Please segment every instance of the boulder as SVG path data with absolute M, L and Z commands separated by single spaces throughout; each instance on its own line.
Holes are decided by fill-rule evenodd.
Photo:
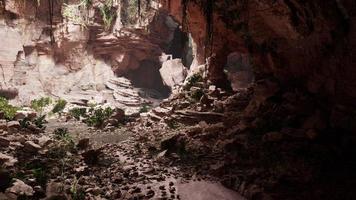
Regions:
M 47 136 L 43 136 L 38 139 L 38 144 L 42 147 L 47 146 L 50 142 L 51 144 L 51 138 L 50 138 Z
M 58 182 L 51 181 L 47 184 L 46 189 L 46 200 L 58 199 L 62 199 L 64 200 L 69 199 L 63 194 L 64 192 L 64 186 L 63 184 Z
M 168 60 L 164 62 L 163 62 L 162 66 L 159 70 L 164 84 L 169 87 L 172 88 L 175 86 L 180 84 L 183 83 L 187 75 L 187 70 L 183 64 L 181 59 L 175 59 L 171 60 Z
M 26 118 L 26 114 L 22 112 L 19 111 L 15 114 L 14 119 L 17 120 L 22 120 Z
M 115 109 L 111 117 L 113 119 L 117 120 L 119 123 L 124 122 L 125 118 L 125 111 L 119 108 L 115 108 Z
M 34 193 L 34 191 L 32 187 L 26 184 L 22 181 L 18 179 L 16 179 L 12 187 L 8 188 L 5 193 L 8 194 L 15 194 L 17 196 L 23 195 L 28 196 L 32 196 Z
M 14 166 L 14 165 L 17 161 L 18 160 L 14 158 L 14 157 L 6 155 L 7 154 L 0 153 L 0 165 L 10 166 L 8 167 Z
M 26 141 L 24 144 L 23 150 L 25 151 L 23 152 L 32 153 L 37 153 L 41 148 L 42 147 L 38 145 L 31 141 Z
M 4 191 L 10 186 L 12 178 L 11 177 L 10 173 L 6 171 L 2 170 L 0 170 L 0 191 Z
M 88 148 L 90 143 L 90 139 L 88 138 L 84 138 L 80 140 L 79 141 L 77 145 L 78 148 L 80 149 L 84 149 Z
M 10 143 L 11 142 L 7 139 L 3 137 L 0 137 L 0 147 L 8 147 Z
M 11 121 L 7 123 L 7 129 L 19 129 L 21 126 L 19 122 L 17 121 Z

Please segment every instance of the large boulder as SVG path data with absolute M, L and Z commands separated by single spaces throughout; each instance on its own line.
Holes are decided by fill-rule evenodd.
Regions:
M 163 81 L 165 85 L 170 87 L 171 88 L 182 83 L 185 79 L 187 75 L 187 70 L 183 64 L 181 59 L 171 59 L 173 60 L 168 60 L 164 62 L 163 62 L 162 66 L 159 70 Z

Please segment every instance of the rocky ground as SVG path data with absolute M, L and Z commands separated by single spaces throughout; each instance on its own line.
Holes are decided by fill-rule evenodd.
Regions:
M 194 167 L 196 163 L 187 161 L 184 155 L 175 154 L 160 146 L 162 136 L 169 137 L 178 131 L 174 126 L 152 121 L 152 117 L 142 114 L 142 118 L 129 119 L 125 126 L 114 127 L 110 124 L 102 129 L 90 127 L 86 124 L 71 118 L 66 114 L 56 117 L 49 117 L 45 127 L 41 128 L 31 120 L 27 126 L 23 125 L 22 120 L 31 117 L 36 120 L 36 113 L 32 112 L 23 116 L 19 114 L 15 116 L 18 120 L 10 121 L 2 120 L 0 146 L 1 151 L 0 156 L 1 167 L 0 180 L 0 199 L 245 199 L 237 193 L 222 186 L 215 177 L 198 173 Z M 166 130 L 170 135 L 159 134 L 157 130 Z M 112 115 L 118 117 L 117 112 Z
M 49 119 L 45 129 L 38 127 L 38 123 L 31 122 L 25 126 L 17 121 L 2 121 L 0 127 L 2 131 L 0 139 L 0 159 L 2 166 L 0 176 L 0 199 L 170 199 L 244 199 L 242 195 L 248 199 L 353 199 L 355 196 L 350 187 L 355 183 L 355 175 L 353 171 L 355 164 L 353 157 L 355 150 L 351 142 L 356 139 L 352 137 L 354 113 L 343 115 L 349 109 L 341 106 L 334 107 L 328 114 L 324 106 L 306 93 L 299 90 L 286 90 L 275 81 L 266 79 L 258 82 L 251 88 L 241 89 L 236 92 L 226 92 L 212 85 L 206 86 L 200 77 L 194 76 L 187 80 L 185 86 L 174 92 L 170 98 L 148 112 L 144 111 L 138 115 L 124 116 L 120 109 L 114 110 L 104 126 L 90 127 L 85 124 L 86 120 L 78 121 L 64 113 L 60 117 Z M 342 139 L 335 140 L 341 135 Z

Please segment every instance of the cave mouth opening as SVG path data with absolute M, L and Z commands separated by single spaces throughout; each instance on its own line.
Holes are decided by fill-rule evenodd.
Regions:
M 139 63 L 139 66 L 135 69 L 131 69 L 123 76 L 129 79 L 132 83 L 134 87 L 139 88 L 140 88 L 140 96 L 147 98 L 159 99 L 163 99 L 168 97 L 169 96 L 171 92 L 169 87 L 164 85 L 159 71 L 161 64 L 160 62 L 151 60 L 144 60 Z
M 184 70 L 188 71 L 194 59 L 194 52 L 193 48 L 194 42 L 190 34 L 182 31 L 180 24 L 177 22 L 170 16 L 164 13 L 159 13 L 157 19 L 152 22 L 153 26 L 163 27 L 167 28 L 166 32 L 163 31 L 166 35 L 159 36 L 166 39 L 160 45 L 162 55 L 157 57 L 147 57 L 142 60 L 136 60 L 132 63 L 139 63 L 121 75 L 123 76 L 131 81 L 133 86 L 141 91 L 140 96 L 158 101 L 169 97 L 172 92 L 172 86 L 165 83 L 164 78 L 168 78 L 160 72 L 165 62 L 175 59 L 179 59 L 185 68 Z M 133 54 L 131 57 L 136 58 Z

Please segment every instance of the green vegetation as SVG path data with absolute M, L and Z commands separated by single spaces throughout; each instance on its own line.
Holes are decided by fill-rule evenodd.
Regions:
M 113 21 L 115 18 L 116 13 L 114 12 L 112 8 L 113 8 L 113 0 L 107 0 L 100 8 L 101 16 L 102 14 L 102 19 L 104 23 L 104 27 L 106 31 L 110 29 Z
M 199 89 L 192 91 L 191 95 L 190 96 L 193 100 L 198 101 L 199 101 L 204 94 L 204 93 L 203 89 L 199 88 Z
M 74 141 L 69 132 L 67 128 L 58 128 L 54 130 L 53 134 L 55 135 L 55 139 L 58 141 L 53 147 L 49 149 L 48 153 L 48 157 L 54 159 L 62 159 L 66 157 L 67 156 L 67 152 L 75 152 L 76 150 L 75 142 Z
M 192 86 L 195 86 L 198 82 L 202 82 L 203 80 L 203 78 L 201 74 L 197 73 L 195 74 L 194 74 L 187 79 L 187 82 L 184 87 L 185 90 L 189 90 Z
M 7 99 L 3 97 L 0 97 L 0 112 L 3 112 L 4 113 L 4 117 L 8 120 L 12 120 L 14 117 L 16 113 L 19 109 L 18 107 L 13 106 L 10 104 L 9 103 Z
M 40 97 L 42 98 L 32 100 L 31 103 L 31 108 L 35 110 L 37 112 L 42 113 L 44 108 L 52 103 L 52 101 L 50 97 Z
M 113 114 L 113 110 L 109 107 L 108 107 L 104 109 L 103 108 L 99 108 L 95 109 L 93 108 L 89 110 L 88 117 L 84 121 L 87 125 L 92 126 L 99 128 L 103 126 L 105 121 L 105 120 L 109 119 L 109 117 Z
M 92 0 L 80 0 L 82 1 L 78 4 L 68 5 L 70 4 L 63 4 L 62 15 L 69 21 L 75 24 L 80 25 L 83 27 L 87 27 L 88 23 L 89 25 L 89 20 L 87 16 L 88 12 L 87 10 L 92 4 Z
M 39 184 L 43 186 L 46 185 L 48 178 L 47 174 L 48 174 L 44 168 L 40 167 L 34 169 L 32 169 L 32 173 L 34 177 Z
M 53 109 L 52 110 L 53 113 L 61 113 L 64 109 L 67 103 L 67 101 L 63 99 L 59 99 L 59 101 L 58 99 Z
M 70 190 L 71 196 L 73 200 L 84 200 L 85 198 L 85 193 L 82 188 L 81 189 L 78 185 L 78 181 L 79 181 L 75 176 L 75 178 L 71 186 Z
M 35 119 L 34 120 L 34 124 L 39 128 L 45 128 L 44 124 L 48 122 L 45 120 L 46 115 L 41 115 L 43 116 L 40 116 Z
M 150 110 L 150 106 L 145 104 L 143 105 L 142 106 L 139 111 L 139 113 L 146 113 Z
M 67 128 L 58 128 L 54 130 L 53 134 L 54 134 L 56 139 L 64 141 L 70 141 L 68 142 L 72 141 L 72 138 L 70 136 Z
M 81 108 L 78 107 L 74 108 L 70 110 L 69 111 L 69 115 L 73 117 L 77 120 L 81 120 L 80 119 L 82 116 L 83 118 L 87 116 L 86 114 L 87 110 L 86 108 Z

